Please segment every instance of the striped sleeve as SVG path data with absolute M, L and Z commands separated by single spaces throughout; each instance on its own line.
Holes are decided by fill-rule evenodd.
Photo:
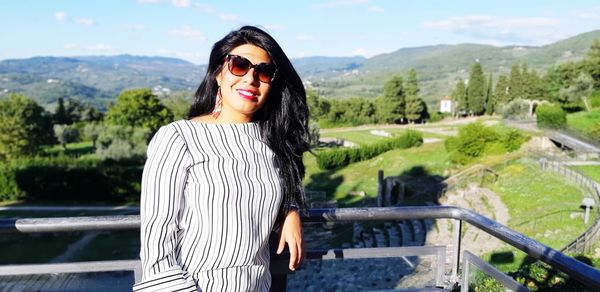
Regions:
M 172 125 L 161 127 L 151 141 L 148 147 L 148 155 L 142 176 L 140 212 L 141 218 L 141 226 L 140 230 L 141 240 L 140 256 L 142 265 L 142 281 L 133 286 L 133 291 L 197 291 L 196 283 L 188 273 L 180 267 L 177 261 L 176 250 L 178 243 L 178 234 L 179 213 L 184 204 L 183 193 L 187 175 L 187 169 L 191 164 L 191 158 L 184 141 Z

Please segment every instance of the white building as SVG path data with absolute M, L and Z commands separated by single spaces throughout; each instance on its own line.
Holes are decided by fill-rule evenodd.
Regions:
M 449 96 L 443 96 L 440 102 L 440 108 L 439 112 L 442 113 L 452 113 L 453 109 L 453 102 L 451 97 Z

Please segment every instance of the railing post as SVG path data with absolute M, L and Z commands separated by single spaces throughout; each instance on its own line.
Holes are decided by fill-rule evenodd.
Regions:
M 451 280 L 454 284 L 459 282 L 458 275 L 458 271 L 460 264 L 461 237 L 462 220 L 454 219 L 454 223 L 453 234 L 454 232 L 453 241 L 453 254 L 452 271 Z

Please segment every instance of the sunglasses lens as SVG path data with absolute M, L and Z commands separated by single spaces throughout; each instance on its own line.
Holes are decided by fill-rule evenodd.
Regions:
M 276 68 L 274 64 L 265 63 L 261 63 L 257 65 L 253 65 L 249 60 L 241 56 L 233 55 L 228 55 L 228 68 L 230 72 L 234 75 L 241 77 L 248 73 L 251 68 L 255 68 L 255 73 L 258 77 L 259 81 L 266 83 L 270 83 L 273 79 L 276 72 Z
M 238 56 L 231 56 L 229 63 L 229 69 L 232 74 L 238 76 L 243 76 L 248 72 L 252 65 L 250 61 L 245 58 Z
M 275 74 L 276 68 L 275 70 L 275 65 L 262 63 L 257 66 L 256 71 L 258 72 L 258 76 L 260 81 L 266 83 L 270 83 L 272 80 Z

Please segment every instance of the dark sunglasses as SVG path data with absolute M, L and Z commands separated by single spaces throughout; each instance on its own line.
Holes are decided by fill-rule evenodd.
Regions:
M 225 59 L 228 64 L 228 70 L 234 75 L 239 77 L 243 76 L 248 73 L 253 67 L 255 76 L 258 76 L 259 81 L 266 83 L 270 83 L 273 81 L 277 71 L 275 64 L 271 63 L 266 63 L 252 64 L 251 61 L 244 57 L 237 55 L 228 54 Z

